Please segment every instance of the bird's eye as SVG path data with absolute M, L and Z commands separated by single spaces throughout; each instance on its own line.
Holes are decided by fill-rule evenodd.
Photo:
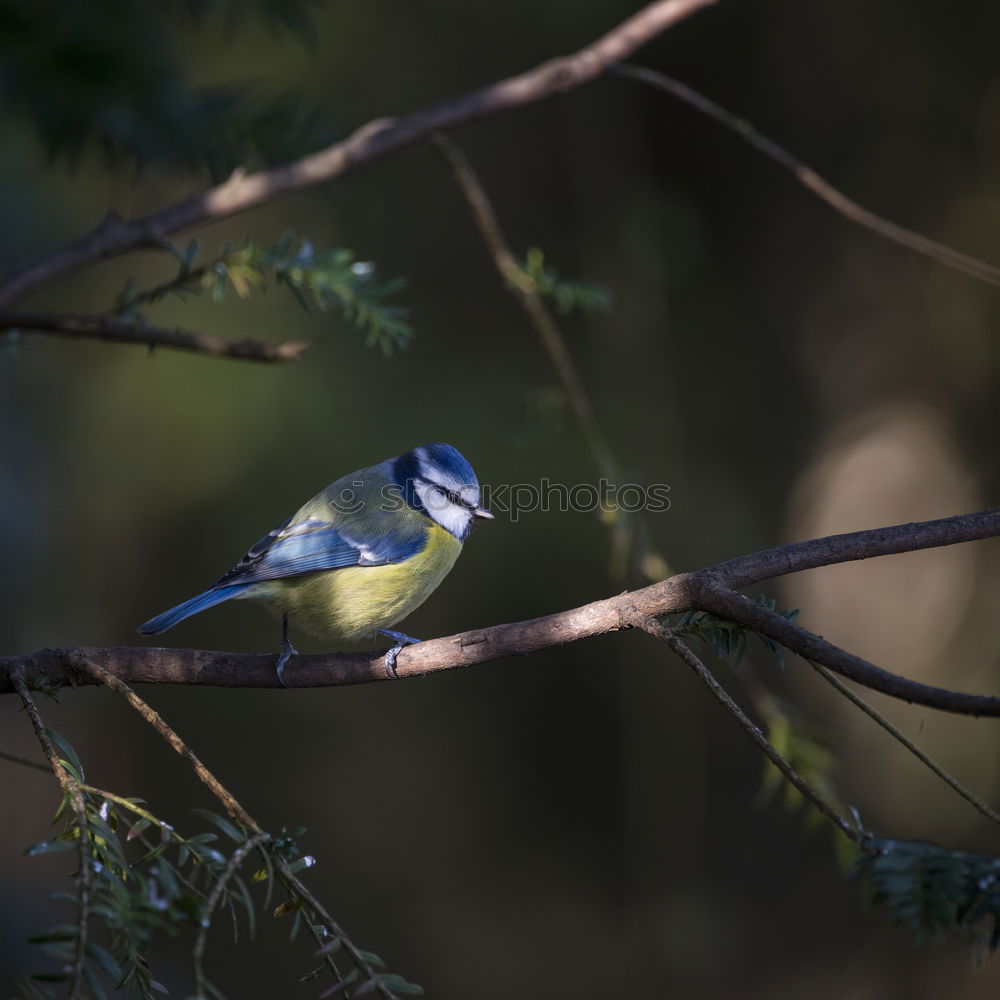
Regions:
M 460 494 L 441 485 L 438 485 L 438 488 L 447 500 L 451 503 L 457 506 L 463 507 L 470 510 L 474 509 L 476 505 L 472 503 Z

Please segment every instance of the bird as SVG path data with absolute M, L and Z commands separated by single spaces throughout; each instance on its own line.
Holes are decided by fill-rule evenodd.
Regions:
M 384 660 L 387 675 L 396 678 L 396 658 L 403 647 L 421 641 L 391 628 L 423 603 L 451 570 L 475 522 L 495 516 L 482 506 L 480 484 L 469 462 L 451 445 L 435 441 L 337 479 L 249 549 L 233 567 L 204 592 L 144 622 L 137 630 L 141 635 L 157 635 L 197 613 L 231 599 L 254 599 L 282 618 L 282 640 L 277 663 L 278 682 L 284 687 L 284 668 L 297 652 L 289 638 L 289 623 L 313 635 L 346 644 L 380 634 L 394 641 Z

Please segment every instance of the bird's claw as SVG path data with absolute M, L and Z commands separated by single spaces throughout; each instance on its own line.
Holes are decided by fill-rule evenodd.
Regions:
M 384 661 L 387 677 L 398 679 L 396 664 L 398 655 L 405 646 L 415 644 L 421 641 L 404 633 L 388 629 L 378 629 L 377 633 L 393 640 L 394 644 L 385 654 Z
M 284 672 L 285 668 L 292 657 L 298 655 L 298 651 L 294 646 L 288 636 L 288 628 L 287 615 L 283 619 L 283 635 L 276 665 L 276 672 L 279 683 L 282 687 L 286 687 L 284 679 Z

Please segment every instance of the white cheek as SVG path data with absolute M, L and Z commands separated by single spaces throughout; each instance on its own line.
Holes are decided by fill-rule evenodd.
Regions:
M 460 540 L 464 540 L 468 532 L 472 518 L 471 514 L 464 508 L 451 504 L 442 510 L 431 512 L 431 517 L 439 524 Z
M 426 482 L 418 481 L 414 484 L 415 490 L 427 513 L 433 520 L 462 541 L 468 533 L 472 516 L 470 511 L 448 500 L 440 489 Z

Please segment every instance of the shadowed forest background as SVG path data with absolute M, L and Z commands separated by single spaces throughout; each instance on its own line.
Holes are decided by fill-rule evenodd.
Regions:
M 441 1000 L 565 997 L 969 998 L 995 995 L 1000 958 L 977 967 L 961 938 L 918 949 L 840 873 L 829 833 L 760 795 L 763 761 L 681 664 L 642 635 L 622 634 L 419 680 L 312 692 L 143 688 L 151 702 L 267 828 L 307 826 L 300 845 L 320 862 L 308 878 L 354 939 Z M 795 539 L 970 511 L 997 500 L 1000 355 L 998 291 L 911 254 L 842 219 L 729 133 L 663 94 L 612 76 L 555 99 L 453 133 L 481 176 L 516 252 L 539 246 L 559 275 L 608 288 L 612 308 L 559 320 L 628 480 L 671 485 L 671 509 L 646 518 L 654 542 L 676 572 Z M 248 236 L 271 243 L 293 228 L 321 247 L 348 247 L 386 279 L 408 279 L 396 297 L 416 331 L 411 345 L 387 358 L 335 313 L 303 312 L 284 291 L 159 306 L 150 320 L 224 336 L 315 341 L 300 364 L 273 366 L 36 335 L 0 343 L 0 653 L 54 646 L 138 644 L 137 624 L 213 582 L 248 546 L 335 477 L 432 440 L 454 443 L 486 483 L 593 482 L 599 477 L 533 332 L 499 281 L 442 157 L 422 144 L 319 188 L 198 231 L 205 253 Z M 723 1 L 649 44 L 633 61 L 668 72 L 754 123 L 858 201 L 898 222 L 992 262 L 1000 261 L 1000 7 L 980 3 Z M 346 0 L 315 8 L 311 48 L 247 13 L 169 19 L 187 80 L 314 108 L 318 116 L 292 141 L 320 146 L 372 118 L 410 111 L 578 48 L 636 10 L 636 1 L 389 4 Z M 801 573 L 771 593 L 807 626 L 884 667 L 932 684 L 996 693 L 1000 546 L 992 541 Z M 645 582 L 608 577 L 608 531 L 593 515 L 552 510 L 499 518 L 474 533 L 450 578 L 402 628 L 423 638 L 559 611 Z M 34 127 L 21 98 L 8 94 L 0 122 L 0 271 L 91 229 L 110 209 L 137 216 L 207 185 L 207 170 L 109 164 L 91 141 L 71 166 Z M 840 757 L 839 790 L 872 830 L 997 854 L 996 832 L 791 656 L 783 672 L 759 646 L 750 679 L 791 700 Z M 25 940 L 63 916 L 49 898 L 72 868 L 67 856 L 24 858 L 23 849 L 48 835 L 59 792 L 52 778 L 0 760 L 0 992 L 43 963 Z M 43 705 L 47 723 L 72 741 L 96 785 L 143 798 L 179 824 L 211 799 L 156 736 L 107 691 L 88 688 Z M 309 947 L 286 945 L 287 924 L 263 916 L 254 943 L 213 931 L 210 976 L 230 997 L 315 996 Z M 880 708 L 990 802 L 1000 793 L 997 722 L 949 717 L 871 697 Z M 70 275 L 35 293 L 24 307 L 83 313 L 107 308 L 132 274 L 148 285 L 171 275 L 169 259 L 146 252 Z M 164 645 L 276 652 L 280 625 L 247 602 L 197 615 L 161 640 Z M 0 699 L 1 748 L 38 756 L 17 698 Z M 190 989 L 185 941 L 157 969 L 175 997 Z M 42 112 L 87 96 L 53 68 Z M 50 5 L 53 39 L 84 30 Z M 301 652 L 323 652 L 323 644 L 297 636 Z M 120 80 L 144 71 L 141 49 Z

